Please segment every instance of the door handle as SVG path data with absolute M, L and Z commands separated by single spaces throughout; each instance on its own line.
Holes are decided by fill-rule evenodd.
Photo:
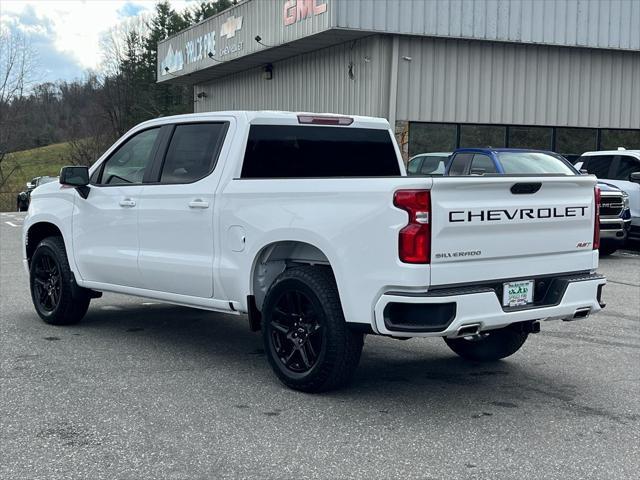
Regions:
M 189 202 L 188 206 L 191 208 L 196 208 L 205 209 L 209 207 L 209 202 L 199 199 L 197 199 L 190 202 Z
M 137 203 L 133 200 L 129 198 L 125 198 L 121 200 L 120 199 L 119 205 L 123 207 L 134 207 L 136 204 Z

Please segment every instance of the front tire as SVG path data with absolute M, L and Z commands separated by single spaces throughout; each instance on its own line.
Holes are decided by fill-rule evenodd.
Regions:
M 496 361 L 511 355 L 518 351 L 523 346 L 529 334 L 511 326 L 503 328 L 492 330 L 468 337 L 454 338 L 444 338 L 447 345 L 458 355 L 468 360 L 477 361 Z
M 85 315 L 89 307 L 90 297 L 86 290 L 76 285 L 69 265 L 63 240 L 59 237 L 48 237 L 41 241 L 34 252 L 30 265 L 30 285 L 32 300 L 37 313 L 45 323 L 56 325 L 66 325 L 78 323 Z
M 262 311 L 262 331 L 266 354 L 273 371 L 284 384 L 292 389 L 308 392 L 319 392 L 338 388 L 348 383 L 351 379 L 359 362 L 363 344 L 363 334 L 351 331 L 345 321 L 335 281 L 330 268 L 303 266 L 286 270 L 278 276 L 267 293 Z

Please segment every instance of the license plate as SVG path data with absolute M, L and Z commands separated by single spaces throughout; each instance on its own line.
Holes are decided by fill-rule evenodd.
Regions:
M 534 280 L 525 280 L 527 281 L 507 282 L 503 283 L 503 306 L 507 306 L 511 307 L 525 305 L 533 302 L 533 296 Z

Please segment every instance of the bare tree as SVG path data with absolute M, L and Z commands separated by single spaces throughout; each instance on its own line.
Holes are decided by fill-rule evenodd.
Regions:
M 22 98 L 33 79 L 34 63 L 34 53 L 24 35 L 0 26 L 0 188 L 5 185 L 7 181 L 20 166 L 14 166 L 9 172 L 2 168 L 8 152 L 13 137 L 16 133 L 16 116 L 21 114 L 20 109 L 10 107 L 15 106 L 16 102 Z

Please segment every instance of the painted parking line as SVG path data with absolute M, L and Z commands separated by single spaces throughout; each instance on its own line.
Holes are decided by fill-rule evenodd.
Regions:
M 13 223 L 9 221 L 5 221 L 4 223 L 12 227 L 16 227 L 16 228 L 21 226 L 22 225 L 18 225 Z

